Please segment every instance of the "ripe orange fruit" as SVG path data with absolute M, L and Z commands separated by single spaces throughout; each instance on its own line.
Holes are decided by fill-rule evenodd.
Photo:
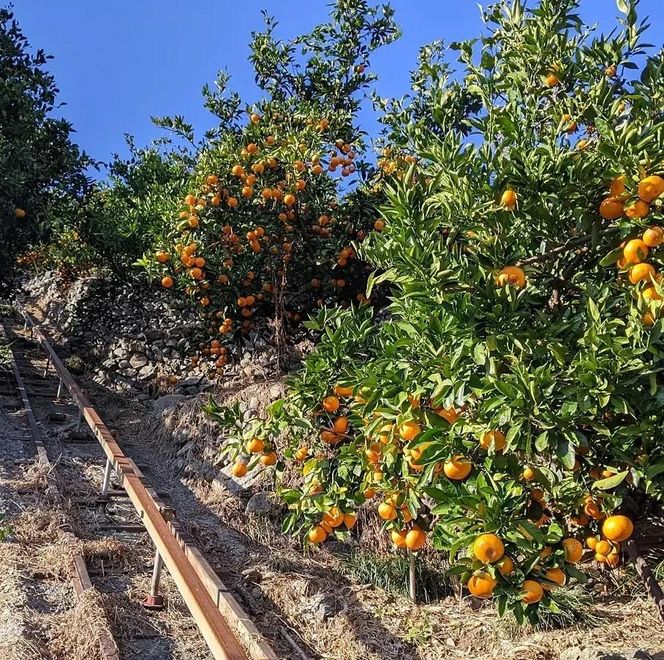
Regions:
M 528 579 L 524 581 L 522 585 L 522 590 L 525 592 L 522 598 L 522 602 L 529 604 L 533 604 L 538 602 L 542 599 L 544 592 L 542 585 L 537 581 Z
M 656 276 L 656 272 L 653 266 L 645 263 L 638 263 L 632 267 L 629 273 L 629 279 L 632 284 L 636 284 L 641 281 L 650 281 Z
M 391 530 L 391 539 L 394 545 L 399 548 L 406 548 L 406 538 L 408 530 L 404 529 L 399 531 L 395 530 Z
M 188 194 L 185 198 L 185 204 L 189 206 L 194 206 L 196 203 L 196 198 L 193 194 Z
M 504 556 L 497 565 L 500 574 L 504 576 L 510 575 L 514 569 L 514 563 L 512 559 L 508 556 Z
M 14 213 L 14 214 L 17 219 L 21 219 L 25 217 L 26 213 L 24 209 L 20 208 L 15 208 Z
M 527 466 L 523 471 L 522 476 L 524 480 L 529 481 L 533 481 L 537 476 L 537 474 L 536 470 L 531 467 Z
M 352 513 L 346 513 L 344 514 L 343 515 L 343 522 L 347 529 L 352 529 L 356 523 L 357 519 L 356 515 Z
M 161 283 L 164 288 L 171 288 L 173 285 L 173 280 L 170 276 L 166 276 L 162 278 Z
M 159 263 L 165 263 L 169 260 L 170 256 L 167 252 L 163 251 L 158 251 L 156 254 L 156 258 Z
M 245 175 L 244 169 L 241 165 L 237 164 L 232 167 L 231 172 L 234 176 L 241 177 Z
M 595 553 L 594 557 L 597 562 L 600 563 L 606 563 L 607 558 L 606 555 L 604 555 L 600 553 Z
M 518 288 L 523 288 L 526 284 L 526 279 L 524 271 L 520 267 L 514 266 L 506 266 L 498 273 L 495 279 L 497 286 L 505 286 L 509 284 L 517 287 Z
M 275 452 L 270 452 L 261 456 L 260 461 L 263 465 L 268 466 L 274 466 L 277 462 L 277 456 Z
M 457 420 L 459 416 L 459 412 L 454 408 L 450 408 L 438 407 L 434 412 L 439 416 L 445 419 L 448 423 L 453 424 Z
M 620 554 L 616 552 L 611 552 L 606 558 L 606 564 L 612 568 L 617 567 L 620 563 Z
M 466 458 L 460 455 L 456 455 L 445 461 L 443 468 L 444 473 L 450 480 L 463 480 L 469 475 L 472 469 L 472 463 Z
M 257 124 L 259 123 L 261 118 L 260 115 L 256 114 L 257 113 L 252 113 L 250 116 L 250 120 L 252 124 Z
M 552 582 L 559 586 L 564 586 L 566 582 L 567 577 L 563 570 L 559 568 L 551 568 L 545 571 L 544 577 L 550 582 Z M 551 590 L 553 587 L 549 584 L 543 583 L 542 585 L 543 589 L 547 590 Z
M 645 301 L 650 302 L 655 301 L 662 300 L 662 297 L 654 286 L 649 286 L 642 291 L 642 296 Z
M 579 540 L 572 538 L 565 538 L 562 542 L 565 554 L 565 560 L 571 563 L 575 563 L 579 561 L 583 554 L 583 546 Z
M 549 73 L 546 77 L 545 81 L 546 81 L 547 86 L 551 88 L 556 86 L 560 83 L 560 79 L 553 73 Z
M 295 454 L 295 460 L 299 462 L 301 462 L 305 461 L 308 457 L 309 453 L 309 449 L 305 446 L 300 446 L 297 450 Z
M 633 239 L 628 241 L 623 250 L 623 256 L 627 263 L 632 263 L 634 264 L 642 262 L 648 255 L 649 249 L 646 243 L 640 239 Z
M 617 219 L 621 217 L 623 213 L 624 207 L 622 200 L 615 197 L 607 197 L 600 203 L 599 210 L 600 215 L 603 219 L 612 220 Z
M 650 209 L 649 205 L 645 202 L 641 200 L 638 200 L 626 207 L 625 207 L 624 211 L 626 216 L 631 219 L 638 219 L 645 218 L 648 214 Z
M 475 541 L 473 545 L 473 552 L 476 558 L 484 563 L 492 563 L 498 561 L 503 557 L 505 549 L 503 543 L 499 537 L 492 533 L 487 533 L 479 536 Z
M 408 549 L 412 551 L 416 551 L 420 549 L 425 545 L 426 541 L 426 535 L 423 530 L 416 526 L 415 526 L 407 533 L 405 542 Z
M 619 198 L 624 195 L 626 190 L 625 181 L 625 175 L 619 175 L 613 179 L 610 185 L 610 191 L 611 195 L 615 198 Z
M 576 121 L 574 121 L 571 115 L 566 113 L 562 115 L 561 122 L 565 125 L 564 129 L 566 133 L 571 134 L 577 131 L 578 125 Z
M 489 573 L 483 571 L 472 575 L 467 584 L 468 589 L 473 596 L 477 598 L 487 598 L 491 597 L 498 581 L 492 577 Z
M 584 512 L 590 517 L 596 520 L 599 520 L 605 517 L 605 515 L 602 511 L 599 505 L 595 501 L 591 500 L 584 503 Z
M 244 186 L 241 191 L 242 196 L 246 198 L 252 197 L 253 193 L 253 188 L 249 186 Z
M 352 396 L 353 392 L 353 388 L 349 386 L 342 386 L 337 383 L 334 390 L 336 395 L 342 397 L 347 397 Z
M 324 442 L 328 444 L 336 444 L 340 439 L 337 433 L 329 429 L 324 429 L 320 434 L 320 439 Z
M 517 199 L 517 195 L 515 191 L 510 189 L 507 189 L 502 193 L 500 203 L 501 206 L 507 209 L 513 209 L 516 207 Z
M 380 232 L 384 230 L 385 225 L 384 221 L 380 219 L 377 219 L 374 223 L 374 228 L 375 230 Z
M 333 422 L 333 427 L 335 431 L 340 434 L 345 434 L 348 429 L 349 424 L 348 417 L 343 416 L 336 418 Z
M 329 413 L 335 413 L 339 409 L 340 405 L 339 399 L 335 396 L 326 396 L 322 402 L 322 406 L 325 411 Z
M 284 196 L 283 200 L 287 207 L 288 206 L 293 206 L 295 203 L 296 199 L 294 195 L 289 193 L 289 194 L 284 195 Z
M 664 242 L 664 231 L 661 227 L 657 226 L 652 226 L 646 229 L 642 237 L 643 242 L 649 247 L 657 247 Z
M 630 538 L 634 530 L 633 522 L 626 515 L 610 515 L 604 522 L 602 526 L 602 532 L 605 537 L 611 541 L 616 542 L 624 541 Z
M 378 507 L 378 513 L 381 518 L 385 520 L 394 520 L 397 516 L 397 511 L 395 506 L 386 502 L 382 502 Z
M 265 446 L 265 442 L 259 438 L 252 438 L 247 444 L 247 451 L 251 453 L 258 453 L 262 452 Z
M 645 326 L 650 327 L 654 325 L 656 321 L 655 317 L 649 311 L 642 316 L 642 322 Z
M 211 186 L 217 184 L 219 180 L 217 175 L 208 175 L 206 178 L 206 183 Z
M 325 513 L 323 517 L 323 521 L 333 528 L 339 527 L 343 524 L 344 520 L 344 513 L 336 506 L 331 508 Z
M 596 536 L 589 536 L 585 538 L 586 544 L 586 546 L 590 549 L 594 551 L 599 541 L 599 540 Z
M 417 422 L 413 421 L 408 421 L 401 424 L 399 428 L 399 434 L 402 439 L 406 441 L 411 441 L 419 435 L 421 431 L 421 426 Z
M 236 477 L 242 477 L 246 475 L 248 471 L 247 464 L 241 461 L 237 461 L 233 466 L 231 470 L 232 475 Z
M 251 143 L 247 145 L 246 150 L 248 154 L 256 154 L 258 151 L 258 147 L 255 143 Z
M 601 540 L 596 543 L 595 550 L 597 554 L 607 555 L 611 552 L 612 548 L 611 544 L 605 540 Z
M 496 452 L 501 451 L 505 446 L 505 434 L 499 430 L 493 430 L 483 434 L 479 444 L 483 449 L 487 450 L 492 446 Z
M 308 537 L 309 541 L 313 544 L 319 544 L 325 541 L 327 537 L 327 533 L 324 528 L 319 525 L 310 530 Z
M 638 195 L 640 199 L 647 203 L 651 203 L 664 192 L 664 178 L 654 175 L 653 176 L 649 176 L 640 181 L 638 185 Z

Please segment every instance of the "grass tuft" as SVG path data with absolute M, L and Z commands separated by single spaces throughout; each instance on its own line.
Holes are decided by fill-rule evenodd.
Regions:
M 402 595 L 409 595 L 409 565 L 408 558 L 400 554 L 386 556 L 355 550 L 341 560 L 342 569 L 347 575 L 357 582 L 371 584 L 387 592 Z M 441 599 L 454 593 L 444 570 L 418 558 L 416 576 L 417 594 L 419 602 L 430 603 Z

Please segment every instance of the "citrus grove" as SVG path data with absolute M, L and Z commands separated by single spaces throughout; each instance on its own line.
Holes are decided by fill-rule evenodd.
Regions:
M 485 10 L 486 33 L 479 40 L 424 48 L 410 99 L 377 102 L 385 110 L 379 229 L 351 248 L 374 269 L 364 293 L 368 298 L 378 284 L 391 287 L 387 316 L 361 301 L 348 309 L 328 306 L 305 324 L 320 340 L 291 382 L 288 396 L 270 406 L 264 418 L 243 420 L 237 408 L 205 407 L 230 436 L 223 448 L 237 477 L 260 467 L 276 465 L 280 493 L 290 510 L 283 527 L 313 545 L 354 534 L 360 509 L 374 516 L 396 549 L 443 554 L 469 594 L 494 601 L 500 613 L 511 611 L 518 621 L 536 621 L 544 609 L 557 612 L 564 586 L 584 582 L 589 572 L 601 576 L 640 556 L 637 543 L 649 544 L 650 522 L 660 515 L 664 461 L 662 446 L 662 290 L 660 273 L 664 196 L 663 128 L 661 112 L 664 66 L 661 55 L 647 55 L 635 2 L 619 1 L 620 23 L 610 37 L 599 36 L 581 22 L 576 0 L 542 0 L 532 8 L 519 1 L 497 3 Z M 245 172 L 257 157 L 240 162 Z M 456 71 L 446 59 L 455 52 Z M 288 211 L 270 199 L 277 213 Z
M 209 321 L 210 340 L 194 360 L 210 365 L 212 374 L 222 374 L 234 340 L 256 328 L 256 319 L 272 321 L 272 335 L 279 344 L 284 334 L 301 323 L 311 309 L 333 302 L 347 303 L 363 298 L 367 267 L 358 263 L 352 240 L 362 241 L 375 223 L 374 193 L 356 188 L 361 176 L 370 176 L 369 166 L 361 161 L 364 145 L 356 120 L 362 94 L 375 77 L 368 71 L 372 51 L 396 38 L 390 7 L 370 7 L 368 3 L 339 1 L 332 11 L 330 23 L 286 44 L 274 37 L 275 22 L 267 18 L 265 32 L 253 34 L 251 58 L 263 99 L 243 109 L 239 96 L 227 93 L 227 76 L 220 75 L 215 93 L 206 89 L 206 106 L 218 116 L 220 125 L 198 148 L 188 190 L 173 210 L 172 221 L 153 252 L 139 261 L 164 288 L 178 290 L 198 306 Z M 165 120 L 164 124 L 177 129 L 178 121 Z
M 565 609 L 565 594 L 588 579 L 618 578 L 633 566 L 664 617 L 664 596 L 645 560 L 646 551 L 662 543 L 664 382 L 662 376 L 664 312 L 664 55 L 645 44 L 647 24 L 637 18 L 638 0 L 619 0 L 616 28 L 607 37 L 582 23 L 579 0 L 500 0 L 483 10 L 485 31 L 477 40 L 423 46 L 408 95 L 394 100 L 376 97 L 371 64 L 375 51 L 399 37 L 392 7 L 363 0 L 335 0 L 327 23 L 285 42 L 271 17 L 249 45 L 259 95 L 251 103 L 230 90 L 226 73 L 202 93 L 217 125 L 199 140 L 181 116 L 154 120 L 175 136 L 142 149 L 129 140 L 129 158 L 112 160 L 106 181 L 89 182 L 84 169 L 92 163 L 69 140 L 70 124 L 51 118 L 57 91 L 40 50 L 33 56 L 9 9 L 0 14 L 0 114 L 16 120 L 0 123 L 0 276 L 17 264 L 78 272 L 96 268 L 123 276 L 141 271 L 144 290 L 196 308 L 205 322 L 189 367 L 223 381 L 227 365 L 266 339 L 278 352 L 303 337 L 316 343 L 289 380 L 287 394 L 256 418 L 210 399 L 203 410 L 220 424 L 222 461 L 237 480 L 267 470 L 288 510 L 282 527 L 309 548 L 368 537 L 377 527 L 389 552 L 436 561 L 476 599 L 485 599 L 523 624 Z M 362 104 L 371 92 L 381 128 L 375 155 L 360 124 Z

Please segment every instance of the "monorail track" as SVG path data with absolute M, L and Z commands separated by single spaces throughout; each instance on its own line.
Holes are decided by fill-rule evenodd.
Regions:
M 141 643 L 136 643 L 137 653 L 124 655 L 111 634 L 112 625 L 97 627 L 99 656 L 107 660 L 129 657 L 208 657 L 232 660 L 276 660 L 277 656 L 178 522 L 177 515 L 133 460 L 125 454 L 121 446 L 60 359 L 43 329 L 24 309 L 17 307 L 15 313 L 0 320 L 0 344 L 5 344 L 5 362 L 11 367 L 0 370 L 0 408 L 20 411 L 23 425 L 18 442 L 23 442 L 47 475 L 49 496 L 68 507 L 75 519 L 66 532 L 75 541 L 74 530 L 89 539 L 110 537 L 131 548 L 137 544 L 144 555 L 152 547 L 153 559 L 141 565 L 151 576 L 147 593 L 133 596 L 144 605 L 134 610 L 146 619 L 144 628 L 165 607 L 160 587 L 165 570 L 206 643 L 208 651 L 191 655 L 174 652 L 168 642 L 159 650 L 158 634 L 152 642 L 142 642 L 144 646 L 154 646 L 155 653 L 141 651 Z M 75 555 L 70 564 L 75 593 L 80 594 L 92 589 L 107 590 L 114 587 L 103 566 L 87 566 L 83 555 Z M 168 626 L 152 626 L 153 630 L 166 630 Z

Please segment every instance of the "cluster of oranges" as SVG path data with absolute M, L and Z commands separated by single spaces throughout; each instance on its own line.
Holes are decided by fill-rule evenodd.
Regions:
M 232 475 L 236 477 L 243 477 L 247 475 L 249 468 L 250 458 L 258 456 L 258 462 L 267 467 L 276 465 L 277 461 L 277 455 L 273 448 L 264 440 L 255 436 L 247 442 L 245 449 L 246 455 L 240 455 L 234 463 L 231 469 Z
M 570 535 L 559 543 L 544 547 L 537 562 L 529 568 L 527 576 L 514 567 L 529 565 L 529 557 L 521 556 L 517 545 L 503 540 L 496 533 L 484 533 L 479 536 L 467 553 L 468 569 L 464 575 L 469 593 L 479 598 L 493 597 L 495 588 L 502 584 L 507 588 L 518 588 L 524 605 L 536 604 L 552 589 L 566 584 L 568 577 L 565 566 L 593 557 L 607 567 L 614 568 L 620 564 L 620 543 L 631 536 L 634 526 L 629 518 L 620 514 L 606 516 L 596 498 L 589 495 L 584 498 L 582 514 L 570 518 L 575 525 L 585 527 L 596 521 L 603 521 L 601 536 L 588 536 L 585 543 L 595 554 L 587 556 L 582 542 Z M 413 412 L 412 418 L 398 423 L 384 421 L 372 435 L 364 432 L 365 440 L 363 451 L 365 482 L 362 492 L 364 501 L 369 502 L 381 491 L 384 495 L 376 506 L 376 514 L 382 520 L 394 546 L 416 552 L 427 546 L 430 521 L 410 508 L 408 493 L 412 485 L 405 482 L 400 488 L 393 477 L 386 478 L 384 465 L 394 464 L 394 457 L 401 454 L 413 478 L 423 471 L 422 457 L 430 443 L 416 441 L 426 429 L 422 422 L 425 405 L 417 396 L 409 395 L 408 400 Z M 332 448 L 354 437 L 349 417 L 365 403 L 367 394 L 362 389 L 338 384 L 332 393 L 323 398 L 317 415 L 321 424 L 319 438 L 323 445 Z M 540 474 L 537 467 L 526 465 L 518 477 L 530 498 L 526 514 L 538 528 L 549 524 L 553 514 L 547 510 L 544 492 L 537 484 Z M 313 544 L 321 543 L 343 523 L 343 516 L 353 515 L 347 501 L 332 506 L 308 531 L 307 540 Z M 467 479 L 475 468 L 471 458 L 462 454 L 456 454 L 435 463 L 432 475 L 458 483 Z M 490 429 L 478 435 L 478 448 L 482 455 L 503 453 L 507 448 L 507 437 L 501 429 Z M 430 405 L 428 414 L 434 413 L 452 425 L 464 415 L 467 409 Z M 302 463 L 310 457 L 310 447 L 302 445 L 294 452 L 295 461 Z M 612 476 L 615 471 L 596 468 L 591 475 L 594 479 Z M 313 496 L 322 491 L 320 482 L 312 483 L 304 491 Z M 523 537 L 532 540 L 532 536 L 523 528 Z M 580 469 L 578 460 L 572 471 Z
M 662 277 L 651 264 L 645 263 L 650 251 L 664 243 L 664 231 L 661 227 L 653 225 L 645 229 L 640 237 L 631 238 L 620 245 L 622 252 L 616 264 L 619 269 L 627 272 L 629 281 L 635 285 L 644 284 L 639 293 L 642 299 L 649 309 L 642 317 L 643 324 L 650 327 L 656 322 L 657 308 L 651 304 L 663 299 L 658 289 Z M 599 207 L 599 214 L 604 220 L 615 221 L 625 217 L 631 220 L 642 221 L 651 213 L 651 206 L 664 192 L 664 178 L 656 175 L 652 175 L 644 178 L 637 184 L 637 198 L 626 204 L 628 196 L 625 177 L 621 176 L 615 178 L 610 185 L 609 196 L 603 199 Z
M 634 530 L 634 525 L 629 517 L 622 515 L 612 515 L 604 520 L 601 531 L 601 536 L 591 535 L 586 538 L 586 544 L 590 550 L 594 551 L 594 557 L 597 562 L 604 564 L 612 568 L 617 567 L 620 562 L 620 557 L 621 543 L 629 539 L 632 535 Z

